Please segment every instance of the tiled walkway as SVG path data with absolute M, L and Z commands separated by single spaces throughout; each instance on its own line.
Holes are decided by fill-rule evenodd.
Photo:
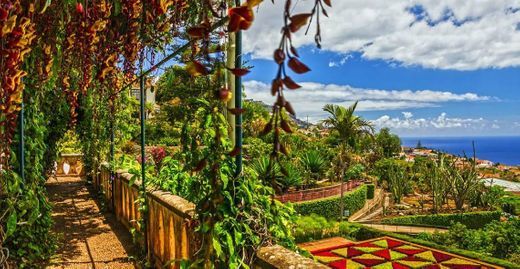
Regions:
M 49 193 L 49 199 L 54 204 L 53 215 L 55 223 L 54 231 L 59 241 L 59 248 L 57 254 L 46 268 L 52 269 L 65 268 L 90 269 L 135 268 L 131 258 L 136 252 L 132 242 L 132 237 L 124 227 L 116 221 L 112 214 L 101 212 L 100 207 L 94 199 L 94 191 L 87 187 L 84 181 L 77 177 L 60 177 L 49 179 L 46 185 Z

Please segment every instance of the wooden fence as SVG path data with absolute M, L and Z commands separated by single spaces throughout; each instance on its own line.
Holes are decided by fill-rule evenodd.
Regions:
M 195 205 L 184 199 L 166 192 L 148 190 L 149 217 L 148 236 L 148 246 L 156 268 L 179 268 L 179 260 L 190 258 L 195 250 L 195 240 L 192 223 Z M 102 192 L 108 206 L 115 214 L 118 220 L 129 229 L 138 229 L 138 221 L 140 217 L 138 198 L 140 182 L 136 181 L 133 185 L 130 185 L 131 175 L 123 171 L 118 171 L 112 176 L 107 167 L 103 166 L 94 181 L 95 187 Z M 253 268 L 272 269 L 278 269 L 301 268 L 302 263 L 308 269 L 321 268 L 326 268 L 321 264 L 278 246 L 261 248 L 257 255 L 257 262 Z

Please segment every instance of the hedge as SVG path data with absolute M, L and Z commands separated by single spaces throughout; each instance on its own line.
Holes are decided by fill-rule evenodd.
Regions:
M 373 199 L 375 194 L 375 185 L 373 184 L 367 184 L 367 199 Z
M 480 212 L 475 212 L 452 214 L 443 214 L 421 215 L 407 216 L 385 219 L 381 220 L 383 224 L 405 225 L 414 226 L 424 226 L 445 227 L 449 227 L 455 223 L 459 222 L 471 229 L 477 229 L 482 228 L 489 223 L 495 220 L 500 220 L 501 212 L 497 211 L 484 211 Z
M 326 198 L 309 201 L 294 203 L 293 206 L 297 213 L 304 215 L 309 215 L 314 214 L 322 216 L 328 219 L 332 219 L 337 218 L 340 210 L 340 196 L 335 196 Z M 365 205 L 367 194 L 367 185 L 363 185 L 349 192 L 344 193 L 344 209 L 349 210 L 351 215 L 360 209 Z

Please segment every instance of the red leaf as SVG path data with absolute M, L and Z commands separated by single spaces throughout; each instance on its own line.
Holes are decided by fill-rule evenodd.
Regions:
M 207 34 L 208 32 L 206 28 L 205 27 L 197 26 L 198 27 L 193 27 L 188 29 L 187 32 L 190 37 L 196 39 L 204 38 Z
M 288 156 L 288 152 L 287 148 L 284 144 L 280 144 L 280 153 L 281 151 L 284 155 Z
M 288 122 L 282 119 L 280 123 L 280 127 L 287 133 L 291 133 L 293 132 Z
M 247 5 L 244 6 L 236 7 L 229 9 L 228 14 L 230 18 L 230 20 L 228 26 L 228 31 L 233 32 L 235 32 L 239 30 L 246 30 L 251 26 L 254 19 L 254 14 L 252 9 Z
M 296 58 L 294 57 L 293 57 L 289 60 L 288 65 L 294 72 L 298 74 L 302 74 L 307 72 L 310 71 L 310 68 L 306 66 L 306 65 Z
M 294 117 L 296 114 L 291 104 L 289 103 L 291 102 L 286 101 L 285 104 L 285 106 L 284 106 L 287 112 L 293 115 Z
M 228 25 L 228 31 L 231 32 L 235 32 L 239 31 L 240 26 L 241 18 L 240 16 L 230 16 L 230 19 Z
M 303 14 L 298 14 L 290 17 L 291 22 L 289 26 L 289 29 L 292 31 L 290 32 L 295 32 L 299 30 L 299 29 L 307 24 L 308 20 L 312 15 L 313 14 L 307 13 L 301 13 Z
M 274 59 L 277 64 L 281 64 L 285 60 L 285 56 L 286 56 L 284 51 L 281 49 L 276 49 L 274 53 Z
M 275 78 L 272 82 L 271 92 L 272 96 L 275 96 L 278 91 L 283 87 L 283 83 L 282 79 L 278 78 L 276 80 Z
M 295 82 L 288 76 L 286 76 L 283 80 L 283 84 L 289 89 L 294 90 L 300 88 L 301 88 L 301 86 Z
M 239 76 L 240 77 L 245 75 L 249 73 L 250 71 L 249 69 L 241 68 L 227 68 L 228 70 L 236 76 Z
M 7 21 L 8 13 L 9 12 L 5 9 L 1 7 L 0 8 L 0 21 Z
M 186 65 L 186 69 L 190 75 L 194 76 L 207 75 L 209 74 L 209 72 L 204 65 L 197 61 L 192 61 Z
M 291 46 L 290 48 L 291 52 L 294 56 L 299 57 L 299 55 L 295 47 Z
M 205 159 L 204 159 L 200 161 L 199 162 L 193 170 L 193 172 L 198 172 L 202 170 L 207 164 L 207 160 Z
M 323 0 L 324 3 L 330 7 L 332 7 L 331 4 L 331 0 Z
M 232 157 L 234 157 L 240 154 L 241 153 L 241 149 L 240 147 L 236 147 L 228 154 Z
M 235 115 L 239 115 L 244 113 L 245 111 L 245 109 L 241 108 L 228 108 L 228 110 L 231 114 Z
M 273 127 L 273 125 L 271 121 L 265 125 L 263 129 L 259 134 L 261 135 L 259 136 L 264 136 L 271 132 Z
M 280 107 L 284 107 L 286 102 L 285 99 L 282 95 L 278 95 L 278 96 L 277 100 L 275 104 Z

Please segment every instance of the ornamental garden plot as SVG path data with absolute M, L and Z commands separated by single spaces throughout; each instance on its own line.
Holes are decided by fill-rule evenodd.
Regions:
M 434 269 L 481 269 L 502 268 L 496 266 L 427 247 L 388 237 L 383 237 L 359 242 L 345 242 L 333 245 L 328 244 L 323 244 L 323 248 L 315 247 L 309 250 L 318 261 L 332 268 L 339 269 L 361 269 L 365 268 L 382 269 L 409 269 L 413 268 Z

